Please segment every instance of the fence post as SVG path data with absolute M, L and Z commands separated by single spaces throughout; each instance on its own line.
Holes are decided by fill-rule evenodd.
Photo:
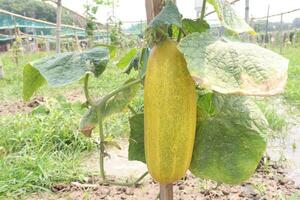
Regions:
M 62 8 L 62 0 L 57 0 L 57 7 L 56 24 L 56 52 L 57 54 L 61 53 L 61 37 L 60 39 L 61 33 L 61 24 Z
M 250 8 L 249 4 L 249 0 L 245 0 L 245 20 L 248 24 L 249 22 L 249 12 Z
M 280 30 L 280 54 L 284 53 L 283 52 L 284 39 L 283 38 L 283 15 L 281 12 Z
M 265 49 L 267 46 L 267 42 L 269 42 L 268 31 L 269 21 L 269 17 L 270 5 L 268 5 L 267 18 L 265 32 L 265 37 L 264 38 L 265 42 L 264 40 L 265 44 Z

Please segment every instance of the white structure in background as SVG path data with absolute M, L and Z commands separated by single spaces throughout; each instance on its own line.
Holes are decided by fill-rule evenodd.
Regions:
M 196 16 L 197 14 L 196 18 L 198 18 L 200 15 L 202 8 L 203 0 L 195 0 L 195 6 Z

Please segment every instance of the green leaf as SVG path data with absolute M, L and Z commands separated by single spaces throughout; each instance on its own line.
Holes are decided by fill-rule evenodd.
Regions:
M 180 28 L 182 28 L 182 25 L 181 20 L 182 16 L 179 12 L 177 6 L 171 1 L 167 1 L 166 4 L 159 14 L 150 22 L 149 27 L 150 28 L 156 29 L 162 26 L 167 25 L 174 25 Z
M 29 100 L 32 95 L 37 91 L 37 89 L 47 82 L 50 86 L 54 87 L 58 87 L 67 85 L 79 80 L 84 76 L 86 72 L 90 72 L 94 73 L 96 77 L 102 74 L 105 69 L 108 62 L 108 50 L 104 48 L 97 47 L 83 52 L 70 52 L 48 57 L 46 57 L 28 64 L 24 67 L 23 72 L 23 96 L 24 100 Z
M 93 130 L 97 125 L 98 123 L 97 111 L 95 107 L 90 107 L 85 113 L 81 119 L 79 129 L 85 136 L 90 137 Z
M 142 80 L 145 76 L 147 67 L 148 59 L 150 55 L 150 48 L 146 48 L 148 47 L 144 48 L 143 48 L 141 56 L 139 63 L 139 76 Z
M 145 157 L 144 144 L 144 114 L 137 114 L 129 119 L 130 127 L 129 150 L 128 148 L 128 160 L 132 160 L 140 161 L 146 163 Z
M 231 5 L 228 1 L 220 0 L 208 0 L 208 4 L 209 2 L 214 8 L 222 25 L 226 28 L 233 31 L 237 33 L 242 33 L 247 32 L 254 35 L 256 34 L 254 30 L 240 17 L 237 14 L 231 6 Z
M 46 83 L 46 82 L 45 78 L 41 75 L 39 71 L 33 67 L 32 66 L 31 64 L 28 64 L 24 66 L 23 71 L 23 99 L 26 101 L 28 101 L 31 97 L 40 87 Z
M 139 66 L 139 61 L 141 56 L 141 52 L 140 51 L 136 53 L 136 54 L 131 60 L 129 64 L 125 70 L 124 69 L 124 73 L 130 74 L 131 70 L 133 69 L 138 70 Z
M 209 24 L 204 20 L 199 19 L 195 20 L 189 19 L 184 19 L 182 20 L 183 28 L 187 34 L 188 33 L 198 32 L 200 33 L 204 32 L 210 28 Z
M 200 97 L 198 100 L 198 114 L 201 120 L 197 122 L 197 130 L 193 155 L 190 169 L 193 174 L 199 177 L 213 180 L 224 183 L 233 184 L 238 184 L 248 179 L 254 172 L 266 148 L 266 144 L 265 137 L 269 131 L 267 122 L 263 114 L 254 102 L 245 97 L 233 96 L 227 96 L 206 94 L 210 97 Z M 206 113 L 202 106 L 208 104 L 216 107 L 212 113 Z
M 123 69 L 128 66 L 133 58 L 137 53 L 137 49 L 134 48 L 132 49 L 125 54 L 119 61 L 117 64 L 118 67 L 122 69 Z
M 225 38 L 219 39 L 213 36 L 208 32 L 203 33 L 192 33 L 181 40 L 179 48 L 184 55 L 188 65 L 189 71 L 201 88 L 215 91 L 219 93 L 226 94 L 253 95 L 262 95 L 266 96 L 278 94 L 283 92 L 287 79 L 288 60 L 277 54 L 271 51 L 253 44 L 237 42 L 232 42 Z
M 107 102 L 103 113 L 104 117 L 108 117 L 113 114 L 121 112 L 125 109 L 136 95 L 138 91 L 140 88 L 140 84 L 137 83 L 126 89 L 118 93 L 110 99 Z M 123 84 L 125 85 L 135 80 L 136 79 L 130 79 Z

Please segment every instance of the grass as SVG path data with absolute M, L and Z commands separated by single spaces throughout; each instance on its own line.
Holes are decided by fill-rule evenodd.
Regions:
M 19 66 L 15 66 L 17 65 L 12 61 L 11 53 L 0 54 L 0 59 L 2 60 L 4 67 L 4 79 L 0 79 L 0 102 L 3 101 L 7 101 L 21 99 L 22 95 L 22 68 L 25 64 L 29 62 L 43 57 L 47 55 L 47 53 L 43 52 L 40 52 L 36 53 L 28 54 L 21 56 Z M 53 53 L 48 53 L 51 54 Z
M 81 103 L 70 103 L 64 98 L 73 93 L 83 93 L 83 84 L 81 80 L 80 82 L 61 88 L 51 88 L 47 86 L 42 87 L 34 96 L 44 96 L 47 101 L 29 113 L 21 113 L 14 115 L 0 116 L 0 199 L 15 198 L 19 199 L 33 192 L 45 191 L 49 191 L 53 184 L 64 182 L 68 183 L 76 180 L 80 180 L 87 176 L 88 172 L 83 170 L 81 166 L 82 161 L 87 152 L 96 150 L 96 147 L 92 140 L 84 137 L 79 133 L 78 128 L 80 119 L 86 109 L 81 107 Z M 19 67 L 15 66 L 11 60 L 10 55 L 7 53 L 0 56 L 4 64 L 5 78 L 0 80 L 0 103 L 8 102 L 21 101 L 22 93 L 22 66 L 29 62 L 40 58 L 47 55 L 46 53 L 27 54 L 21 57 Z M 98 79 L 92 78 L 90 84 L 89 83 L 92 96 L 97 97 L 109 92 L 117 87 L 130 77 L 117 68 L 111 63 L 102 76 Z M 112 116 L 104 125 L 104 131 L 110 139 L 115 137 L 126 136 L 129 132 L 128 117 L 129 113 Z M 141 99 L 137 98 L 132 105 L 140 104 Z
M 300 53 L 299 55 L 300 50 L 300 46 L 298 47 L 289 46 L 285 48 L 283 52 L 283 56 L 289 59 L 289 64 L 288 77 L 288 81 L 284 95 L 284 96 L 288 102 L 298 107 L 300 107 L 300 88 L 299 90 L 300 82 Z M 275 51 L 279 52 L 279 50 L 275 48 Z
M 78 121 L 83 110 L 80 104 L 72 104 L 68 103 L 61 98 L 52 99 L 45 105 L 39 106 L 30 113 L 11 116 L 1 117 L 0 120 L 1 127 L 0 132 L 0 145 L 1 149 L 0 160 L 0 196 L 12 197 L 21 196 L 28 192 L 41 191 L 49 191 L 53 183 L 62 182 L 69 182 L 73 180 L 79 180 L 83 178 L 86 173 L 81 170 L 80 163 L 84 152 L 93 151 L 94 145 L 91 140 L 84 137 L 77 131 Z

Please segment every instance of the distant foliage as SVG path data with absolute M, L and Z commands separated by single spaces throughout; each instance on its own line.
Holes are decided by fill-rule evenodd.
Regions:
M 51 22 L 56 23 L 56 8 L 49 4 L 45 2 L 37 0 L 26 0 L 26 3 L 24 3 L 24 0 L 0 0 L 0 8 L 8 11 L 11 12 L 29 17 L 47 21 Z M 72 14 L 68 11 L 63 9 L 62 16 L 62 23 L 65 24 L 73 25 L 74 20 Z M 85 23 L 81 22 L 76 19 L 75 24 L 79 26 Z

